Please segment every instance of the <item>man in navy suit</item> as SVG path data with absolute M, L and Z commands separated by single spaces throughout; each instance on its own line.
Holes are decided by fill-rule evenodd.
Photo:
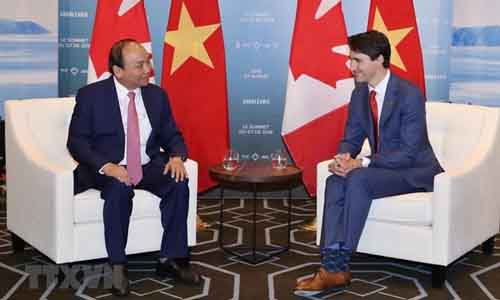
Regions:
M 313 295 L 329 289 L 345 286 L 350 283 L 351 275 L 349 268 L 350 257 L 357 247 L 373 199 L 400 194 L 433 190 L 433 180 L 435 175 L 443 171 L 435 156 L 428 139 L 425 110 L 425 99 L 417 87 L 393 74 L 389 70 L 391 49 L 387 36 L 375 30 L 349 37 L 350 57 L 350 65 L 356 84 L 351 96 L 349 107 L 349 114 L 343 138 L 333 161 L 329 166 L 332 175 L 328 177 L 326 185 L 323 230 L 321 246 L 321 266 L 314 277 L 299 281 L 295 290 L 297 294 Z M 373 153 L 368 157 L 356 158 L 367 137 Z
M 135 188 L 150 191 L 161 199 L 160 206 L 163 234 L 157 271 L 160 276 L 170 276 L 188 283 L 199 284 L 201 280 L 199 275 L 192 270 L 188 262 L 187 221 L 189 192 L 184 161 L 187 156 L 187 148 L 173 118 L 166 93 L 159 87 L 149 83 L 151 68 L 149 55 L 143 47 L 134 40 L 126 39 L 114 44 L 109 55 L 109 70 L 112 76 L 108 79 L 91 84 L 80 89 L 76 97 L 76 103 L 70 125 L 67 146 L 72 156 L 79 164 L 75 171 L 75 194 L 90 188 L 95 188 L 101 191 L 101 198 L 105 200 L 103 215 L 106 247 L 110 264 L 112 265 L 112 290 L 115 295 L 123 296 L 129 293 L 125 250 Z

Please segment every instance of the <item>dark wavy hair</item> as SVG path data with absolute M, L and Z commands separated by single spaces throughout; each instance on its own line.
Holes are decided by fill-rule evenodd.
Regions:
M 359 52 L 369 56 L 373 60 L 377 59 L 381 54 L 384 59 L 383 66 L 388 69 L 390 65 L 391 47 L 389 41 L 385 34 L 378 31 L 373 30 L 369 31 L 350 36 L 348 40 L 348 45 L 352 51 Z

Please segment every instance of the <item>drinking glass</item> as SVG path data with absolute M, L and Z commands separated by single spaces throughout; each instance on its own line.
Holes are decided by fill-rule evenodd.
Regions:
M 272 167 L 275 169 L 280 169 L 278 170 L 285 169 L 287 166 L 287 156 L 285 152 L 281 149 L 279 149 L 274 152 L 274 153 L 271 154 L 271 159 Z
M 223 160 L 223 168 L 226 170 L 231 171 L 236 169 L 239 165 L 239 153 L 233 149 L 229 149 L 226 153 Z

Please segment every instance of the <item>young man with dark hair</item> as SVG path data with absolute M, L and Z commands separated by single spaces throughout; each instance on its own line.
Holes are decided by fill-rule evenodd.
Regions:
M 351 277 L 349 262 L 352 254 L 356 249 L 373 199 L 401 194 L 433 190 L 433 180 L 435 175 L 443 171 L 430 145 L 427 132 L 425 110 L 425 100 L 418 88 L 389 71 L 391 49 L 387 36 L 374 30 L 349 37 L 350 56 L 350 67 L 357 86 L 352 92 L 349 108 L 349 114 L 343 138 L 329 168 L 333 174 L 327 178 L 321 244 L 321 266 L 313 277 L 299 281 L 295 289 L 295 294 L 306 295 L 314 295 L 330 289 L 344 287 L 350 283 Z M 371 147 L 371 156 L 356 158 L 366 137 Z

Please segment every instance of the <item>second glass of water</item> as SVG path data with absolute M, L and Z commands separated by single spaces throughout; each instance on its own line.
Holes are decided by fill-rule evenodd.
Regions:
M 239 153 L 233 149 L 229 149 L 225 155 L 223 161 L 223 168 L 230 171 L 235 170 L 239 165 Z
M 271 159 L 272 167 L 275 169 L 284 169 L 287 167 L 288 159 L 287 161 L 287 156 L 285 152 L 282 150 L 280 149 L 271 154 Z

